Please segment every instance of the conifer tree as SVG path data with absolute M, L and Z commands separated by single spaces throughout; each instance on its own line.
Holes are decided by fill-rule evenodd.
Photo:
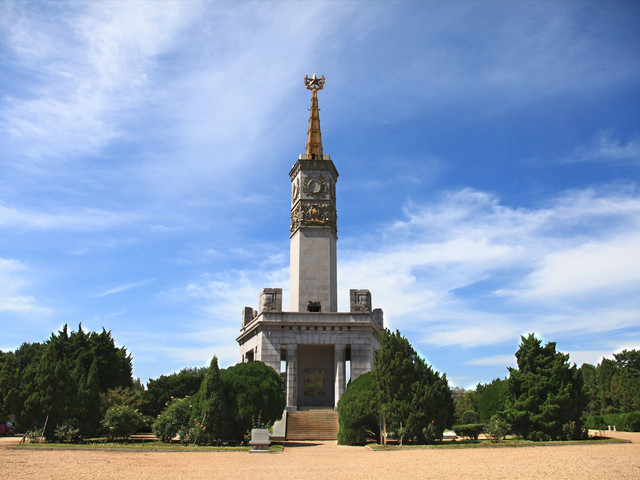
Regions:
M 445 375 L 441 375 L 433 370 L 417 353 L 399 331 L 392 333 L 386 328 L 380 338 L 381 347 L 376 353 L 373 375 L 378 385 L 381 411 L 385 412 L 388 429 L 399 431 L 401 423 L 407 440 L 418 442 L 430 441 L 435 438 L 441 438 L 444 428 L 450 425 L 454 411 L 454 407 L 450 389 Z
M 518 368 L 511 368 L 507 386 L 508 392 L 504 413 L 514 432 L 526 438 L 537 440 L 556 440 L 564 437 L 563 427 L 570 422 L 575 422 L 575 431 L 581 431 L 581 419 L 586 403 L 581 374 L 575 366 L 568 363 L 569 356 L 556 351 L 556 342 L 549 342 L 543 347 L 540 340 L 531 334 L 527 337 L 521 337 L 522 341 L 516 355 Z
M 194 407 L 195 419 L 206 427 L 206 434 L 212 441 L 217 443 L 233 439 L 232 421 L 228 407 L 228 401 L 225 394 L 220 374 L 217 357 L 214 356 L 206 373 L 200 389 L 197 395 Z

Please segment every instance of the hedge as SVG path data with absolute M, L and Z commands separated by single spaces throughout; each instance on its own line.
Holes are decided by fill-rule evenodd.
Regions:
M 616 430 L 623 431 L 636 432 L 640 432 L 640 411 L 633 411 L 635 412 L 621 413 L 614 413 L 608 414 L 587 416 L 585 423 L 585 427 L 591 429 L 600 430 L 605 429 L 609 426 L 615 426 Z

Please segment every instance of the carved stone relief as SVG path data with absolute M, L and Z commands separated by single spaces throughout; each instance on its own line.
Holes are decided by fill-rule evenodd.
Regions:
M 292 233 L 302 226 L 316 226 L 329 227 L 336 233 L 337 218 L 334 206 L 328 202 L 315 202 L 303 201 L 294 207 L 291 213 L 291 231 Z
M 315 197 L 319 197 L 327 195 L 329 191 L 329 187 L 326 180 L 324 176 L 320 174 L 315 175 L 308 175 L 305 179 L 303 185 L 303 193 L 308 196 Z
M 371 294 L 369 290 L 359 290 L 352 289 L 350 292 L 350 312 L 371 312 Z
M 282 311 L 282 289 L 276 288 L 265 288 L 260 292 L 259 305 L 259 312 L 268 311 Z
M 300 181 L 299 177 L 296 177 L 294 181 L 292 183 L 292 204 L 295 204 L 299 197 L 300 190 L 299 185 L 300 185 Z

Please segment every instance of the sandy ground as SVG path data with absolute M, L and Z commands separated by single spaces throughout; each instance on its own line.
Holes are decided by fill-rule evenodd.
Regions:
M 137 480 L 188 479 L 303 479 L 307 478 L 366 479 L 428 478 L 449 479 L 482 478 L 499 479 L 640 479 L 640 433 L 610 432 L 615 436 L 632 440 L 631 444 L 523 447 L 517 448 L 480 449 L 412 450 L 377 452 L 361 447 L 336 446 L 336 442 L 322 442 L 288 445 L 282 453 L 254 454 L 243 452 L 134 452 L 112 451 L 45 451 L 8 449 L 9 439 L 0 439 L 0 466 L 3 479 L 133 479 Z

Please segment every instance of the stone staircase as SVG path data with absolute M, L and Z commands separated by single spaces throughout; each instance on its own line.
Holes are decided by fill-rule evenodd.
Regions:
M 286 437 L 287 441 L 298 440 L 337 440 L 337 436 L 339 428 L 338 419 L 338 413 L 330 409 L 313 409 L 287 413 Z

